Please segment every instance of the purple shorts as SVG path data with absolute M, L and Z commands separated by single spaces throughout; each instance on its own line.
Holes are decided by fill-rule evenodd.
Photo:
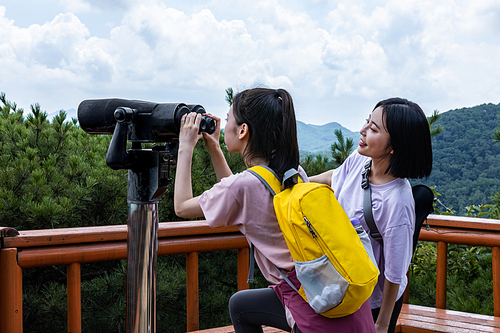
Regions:
M 299 329 L 304 333 L 330 332 L 349 333 L 376 333 L 371 311 L 370 304 L 368 300 L 353 314 L 339 318 L 327 318 L 315 312 L 310 306 L 285 280 L 279 284 L 272 287 L 283 305 L 289 309 Z M 299 289 L 300 283 L 297 278 L 294 270 L 287 275 L 291 282 Z

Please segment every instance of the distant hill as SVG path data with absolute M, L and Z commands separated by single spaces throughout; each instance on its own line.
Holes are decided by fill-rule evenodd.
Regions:
M 500 142 L 493 141 L 492 136 L 500 122 L 499 114 L 500 110 L 500 104 L 496 105 L 490 103 L 468 108 L 456 109 L 441 114 L 441 118 L 436 122 L 443 126 L 443 132 L 433 138 L 433 169 L 430 177 L 423 181 L 412 181 L 412 183 L 423 183 L 429 186 L 436 186 L 436 191 L 443 195 L 439 198 L 446 206 L 451 207 L 460 215 L 466 215 L 465 206 L 492 203 L 491 194 L 500 191 Z
M 337 141 L 334 131 L 337 129 L 341 130 L 346 138 L 352 138 L 356 145 L 360 136 L 359 132 L 353 132 L 339 124 L 340 123 L 333 122 L 323 125 L 318 125 L 306 124 L 300 121 L 297 121 L 297 131 L 299 147 L 301 152 L 316 153 L 320 153 L 324 156 L 330 156 L 330 148 L 333 143 Z
M 66 121 L 71 121 L 72 118 L 77 118 L 77 113 L 76 109 L 72 108 L 74 109 L 62 110 L 66 112 Z M 59 114 L 59 111 L 57 111 L 47 115 L 48 119 L 51 121 L 55 116 Z

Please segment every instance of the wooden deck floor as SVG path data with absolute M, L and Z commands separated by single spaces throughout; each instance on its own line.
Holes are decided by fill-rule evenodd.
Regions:
M 500 333 L 500 318 L 496 317 L 463 312 L 425 307 L 421 306 L 404 304 L 398 322 L 398 326 L 395 332 L 410 333 L 445 332 L 450 333 L 472 333 L 493 332 Z

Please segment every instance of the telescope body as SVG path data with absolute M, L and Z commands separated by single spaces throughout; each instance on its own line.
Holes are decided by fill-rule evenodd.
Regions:
M 133 112 L 127 120 L 128 126 L 128 140 L 132 142 L 138 142 L 142 143 L 153 142 L 167 142 L 178 141 L 180 126 L 180 121 L 183 115 L 190 112 L 206 113 L 205 109 L 200 105 L 187 105 L 183 103 L 156 103 L 137 100 L 115 99 L 93 99 L 82 101 L 78 108 L 77 115 L 81 128 L 86 132 L 90 134 L 113 134 L 116 126 L 117 121 L 121 121 L 122 114 L 114 114 L 120 109 L 131 109 Z M 211 133 L 215 130 L 215 123 L 209 116 L 203 116 L 201 130 Z

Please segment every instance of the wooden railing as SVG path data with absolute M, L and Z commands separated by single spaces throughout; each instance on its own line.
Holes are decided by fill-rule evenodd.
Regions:
M 9 332 L 22 332 L 23 323 L 22 304 L 22 268 L 58 265 L 67 265 L 68 325 L 68 332 L 81 332 L 80 264 L 91 262 L 113 260 L 126 258 L 127 225 L 114 226 L 26 231 L 19 232 L 8 228 L 0 228 L 0 333 Z M 211 228 L 203 221 L 160 223 L 158 237 L 158 255 L 179 254 L 186 254 L 187 286 L 187 331 L 195 331 L 199 327 L 198 304 L 198 252 L 234 249 L 238 249 L 238 289 L 248 289 L 246 281 L 248 273 L 248 244 L 244 236 L 235 228 Z M 494 315 L 500 318 L 500 220 L 430 215 L 428 221 L 430 228 L 422 227 L 419 240 L 437 242 L 436 309 L 446 307 L 447 243 L 492 247 L 493 290 L 494 294 Z

